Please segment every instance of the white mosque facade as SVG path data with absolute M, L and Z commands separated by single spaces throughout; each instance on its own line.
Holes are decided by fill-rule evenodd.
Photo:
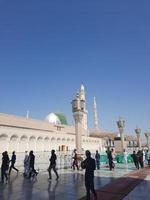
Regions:
M 55 150 L 64 152 L 68 151 L 72 151 L 75 147 L 75 133 L 74 126 L 70 126 L 57 123 L 52 124 L 46 121 L 35 120 L 30 118 L 28 119 L 21 117 L 14 116 L 1 113 L 0 116 L 0 152 L 6 151 L 11 152 L 15 150 L 17 152 L 23 152 L 32 150 L 36 152 L 46 151 L 50 151 L 51 149 L 55 149 Z M 82 145 L 83 149 L 89 149 L 93 150 L 100 149 L 102 146 L 102 139 L 98 138 L 94 138 L 90 137 L 82 136 Z M 57 122 L 55 120 L 55 118 L 53 122 Z
M 18 152 L 23 152 L 32 150 L 36 152 L 42 152 L 49 151 L 52 149 L 63 152 L 72 151 L 76 148 L 75 143 L 75 129 L 74 125 L 68 125 L 65 117 L 63 113 L 51 113 L 43 120 L 38 120 L 17 116 L 10 115 L 8 114 L 0 113 L 0 153 L 6 150 L 9 152 L 15 151 Z M 88 149 L 92 151 L 98 150 L 102 150 L 103 146 L 102 138 L 91 137 L 87 136 L 88 134 L 87 119 L 87 112 L 85 109 L 85 114 L 83 118 L 83 123 L 82 123 L 85 133 L 82 137 L 82 146 L 83 150 Z M 82 84 L 80 91 L 81 98 L 85 100 L 84 88 Z
M 6 151 L 10 152 L 15 151 L 19 153 L 32 150 L 35 152 L 50 152 L 50 150 L 54 149 L 59 152 L 65 153 L 73 151 L 76 147 L 76 141 L 75 125 L 68 125 L 65 117 L 63 113 L 51 113 L 43 120 L 39 120 L 17 116 L 10 115 L 8 114 L 0 113 L 0 152 Z M 82 148 L 84 150 L 88 149 L 94 152 L 97 150 L 104 151 L 107 146 L 114 147 L 114 137 L 116 137 L 116 134 L 111 132 L 105 131 L 100 131 L 98 128 L 98 123 L 96 106 L 95 98 L 94 101 L 94 122 L 95 126 L 93 130 L 89 130 L 87 124 L 88 113 L 86 109 L 86 102 L 84 108 L 84 115 L 82 121 L 82 126 L 84 131 L 81 138 Z M 80 90 L 79 95 L 80 100 L 86 100 L 85 95 L 84 86 L 82 85 Z M 133 138 L 128 138 L 130 139 L 126 139 L 127 146 L 133 146 L 137 139 Z

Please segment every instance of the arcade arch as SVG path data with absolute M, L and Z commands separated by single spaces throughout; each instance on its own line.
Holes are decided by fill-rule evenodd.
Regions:
M 8 150 L 8 135 L 6 134 L 1 134 L 0 137 L 0 152 L 3 152 Z
M 29 139 L 29 141 L 28 150 L 31 151 L 31 150 L 36 151 L 36 138 L 33 136 L 32 135 Z
M 19 150 L 18 149 L 18 141 L 19 137 L 16 135 L 12 135 L 9 142 L 9 146 L 8 151 L 10 152 Z
M 21 136 L 19 143 L 19 152 L 26 152 L 24 151 L 28 150 L 28 137 L 26 135 L 22 135 L 24 136 Z
M 42 137 L 38 137 L 37 139 L 36 146 L 36 151 L 43 151 L 44 147 L 43 149 L 43 138 Z
M 44 140 L 44 151 L 49 151 L 50 149 L 50 141 L 49 137 L 45 137 Z

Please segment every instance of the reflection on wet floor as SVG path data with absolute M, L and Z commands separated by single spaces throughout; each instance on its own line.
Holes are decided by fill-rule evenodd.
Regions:
M 0 199 L 3 200 L 45 200 L 49 199 L 53 200 L 76 200 L 80 198 L 85 195 L 84 178 L 84 171 L 79 171 L 79 172 L 70 170 L 69 168 L 68 170 L 59 170 L 60 176 L 59 182 L 55 180 L 55 176 L 53 173 L 53 177 L 52 181 L 48 181 L 48 174 L 43 172 L 39 173 L 37 180 L 32 180 L 24 179 L 22 175 L 20 173 L 17 177 L 13 172 L 8 183 L 6 184 L 0 184 Z M 130 172 L 134 169 L 133 165 L 128 168 L 127 168 L 123 165 L 118 165 L 115 170 L 110 172 L 107 168 L 103 168 L 99 171 L 95 171 L 95 188 L 97 189 L 109 183 L 114 179 Z

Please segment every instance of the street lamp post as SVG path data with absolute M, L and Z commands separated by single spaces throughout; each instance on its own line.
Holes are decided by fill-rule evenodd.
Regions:
M 117 124 L 119 131 L 119 135 L 120 133 L 119 137 L 121 138 L 121 148 L 122 152 L 123 152 L 125 148 L 125 144 L 124 133 L 125 124 L 125 120 L 121 118 L 119 118 L 118 122 L 117 120 Z
M 85 102 L 84 100 L 80 100 L 79 94 L 77 93 L 76 97 L 72 102 L 72 111 L 75 123 L 75 135 L 76 143 L 76 147 L 78 154 L 82 154 L 82 141 L 83 127 L 82 122 L 84 111 Z
M 141 133 L 141 129 L 137 127 L 135 130 L 135 132 L 137 136 L 137 143 L 140 150 L 141 148 L 141 139 L 140 135 Z

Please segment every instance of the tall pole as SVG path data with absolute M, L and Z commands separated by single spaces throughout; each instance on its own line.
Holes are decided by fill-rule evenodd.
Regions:
M 94 129 L 97 130 L 99 129 L 98 123 L 98 119 L 97 108 L 96 97 L 94 96 L 93 108 L 94 112 Z
M 135 132 L 137 136 L 137 143 L 140 150 L 141 148 L 141 139 L 140 135 L 141 133 L 141 129 L 137 127 L 135 130 Z
M 125 144 L 124 133 L 125 124 L 125 120 L 124 120 L 121 118 L 119 118 L 118 122 L 117 120 L 117 125 L 119 130 L 121 141 L 121 151 L 123 152 L 125 148 Z

